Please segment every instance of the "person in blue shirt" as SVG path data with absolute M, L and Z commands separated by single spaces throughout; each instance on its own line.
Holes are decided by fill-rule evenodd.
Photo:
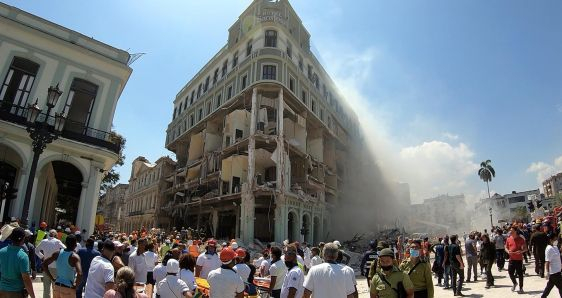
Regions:
M 23 228 L 19 227 L 14 229 L 9 237 L 11 244 L 8 246 L 0 249 L 0 297 L 12 297 L 15 295 L 19 295 L 24 296 L 25 290 L 31 298 L 35 298 L 32 283 L 30 276 L 30 264 L 28 256 L 22 247 L 25 239 L 25 232 Z
M 80 258 L 83 273 L 83 277 L 81 283 L 77 286 L 76 293 L 76 298 L 82 298 L 82 294 L 88 277 L 89 268 L 92 261 L 96 256 L 100 256 L 100 252 L 94 249 L 94 239 L 88 238 L 86 241 L 85 248 L 78 249 L 78 255 Z

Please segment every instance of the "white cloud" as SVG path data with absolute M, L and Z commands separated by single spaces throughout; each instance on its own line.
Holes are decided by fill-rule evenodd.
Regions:
M 450 140 L 458 140 L 459 138 L 459 136 L 455 134 L 453 134 L 449 132 L 446 132 L 442 134 L 443 136 L 444 137 Z
M 541 185 L 544 180 L 557 173 L 562 171 L 562 156 L 559 156 L 554 160 L 552 164 L 541 161 L 531 163 L 525 172 L 530 173 L 536 173 L 537 182 Z

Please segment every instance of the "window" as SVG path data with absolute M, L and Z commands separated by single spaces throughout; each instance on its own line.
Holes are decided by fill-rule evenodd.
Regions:
M 242 89 L 245 89 L 247 85 L 247 75 L 244 75 L 242 78 L 241 83 Z
M 230 85 L 227 90 L 227 99 L 230 99 L 232 96 L 233 89 L 232 85 Z
M 295 92 L 295 82 L 293 78 L 291 77 L 289 80 L 289 89 L 293 92 Z
M 221 104 L 221 94 L 218 94 L 216 102 L 216 108 L 219 108 Z
M 217 84 L 216 83 L 218 79 L 218 75 L 219 69 L 217 68 L 214 73 L 213 78 L 213 84 Z
M 287 51 L 287 56 L 291 58 L 292 58 L 292 46 L 289 42 L 287 45 L 286 53 Z
M 183 106 L 182 102 L 180 102 L 178 111 L 178 115 L 180 115 L 182 110 L 182 104 Z
M 201 83 L 198 85 L 197 92 L 197 98 L 200 98 L 202 88 L 202 84 Z
M 252 46 L 253 40 L 249 40 L 247 44 L 246 52 L 246 56 L 250 56 L 250 55 L 252 51 Z
M 237 66 L 238 60 L 238 52 L 235 52 L 233 56 L 232 66 L 233 68 Z
M 190 102 L 190 105 L 192 105 L 195 97 L 195 90 L 192 90 Z
M 207 115 L 210 115 L 212 111 L 212 101 L 209 101 L 207 104 Z
M 177 108 L 178 107 L 174 108 L 173 117 L 174 120 L 176 118 Z
M 271 80 L 275 80 L 276 78 L 276 66 L 274 65 L 264 65 L 263 68 L 263 72 L 262 79 Z
M 316 112 L 316 105 L 314 100 L 312 100 L 311 103 L 311 108 L 312 112 L 316 113 L 314 112 Z
M 299 56 L 299 58 L 298 65 L 300 70 L 303 71 L 303 60 L 302 56 Z
M 190 121 L 190 126 L 191 128 L 194 124 L 194 118 L 192 113 L 189 117 Z
M 69 92 L 63 111 L 63 114 L 67 116 L 64 128 L 65 130 L 80 133 L 85 133 L 89 122 L 95 98 L 97 94 L 98 86 L 92 83 L 82 79 L 75 78 L 72 83 Z
M 265 35 L 265 47 L 276 47 L 277 45 L 277 31 L 273 30 L 266 30 Z
M 222 77 L 224 77 L 226 75 L 227 71 L 228 59 L 225 61 L 224 62 L 222 68 Z
M 211 77 L 207 76 L 205 81 L 203 92 L 206 92 L 208 90 L 210 78 Z
M 306 91 L 302 90 L 301 95 L 301 99 L 303 103 L 306 103 Z
M 312 67 L 309 63 L 307 66 L 307 76 L 311 81 L 312 79 Z
M 0 101 L 2 109 L 9 109 L 11 113 L 14 113 L 21 116 L 27 107 L 27 101 L 36 76 L 39 69 L 39 65 L 29 60 L 17 57 L 14 57 L 0 91 Z
M 203 108 L 199 108 L 198 114 L 198 118 L 197 121 L 201 121 L 203 118 Z
M 323 121 L 324 121 L 324 110 L 322 109 L 320 109 L 320 120 Z

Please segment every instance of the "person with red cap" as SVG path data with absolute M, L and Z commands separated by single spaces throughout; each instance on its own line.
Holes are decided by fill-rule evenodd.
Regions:
M 220 258 L 222 265 L 217 269 L 212 270 L 208 275 L 207 281 L 208 281 L 210 288 L 210 298 L 217 298 L 228 297 L 243 298 L 245 286 L 241 277 L 233 269 L 237 255 L 237 254 L 231 247 L 226 247 L 221 251 Z
M 221 266 L 221 262 L 216 252 L 216 241 L 215 239 L 208 240 L 205 253 L 198 256 L 196 264 L 195 273 L 195 277 L 199 277 L 205 279 L 207 279 L 209 272 L 220 267 Z
M 239 248 L 235 251 L 236 253 L 236 257 L 235 261 L 236 265 L 232 268 L 239 274 L 243 281 L 247 281 L 251 271 L 250 267 L 244 262 L 246 256 L 246 252 L 243 248 Z

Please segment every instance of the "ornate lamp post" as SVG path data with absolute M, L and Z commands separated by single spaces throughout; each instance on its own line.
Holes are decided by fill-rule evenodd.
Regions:
M 489 209 L 490 220 L 491 226 L 492 229 L 494 227 L 492 218 L 493 214 L 493 210 L 491 206 Z
M 62 93 L 57 84 L 55 87 L 51 86 L 48 90 L 47 103 L 47 110 L 44 118 L 38 119 L 42 110 L 37 106 L 37 101 L 32 105 L 30 104 L 28 108 L 26 129 L 28 132 L 32 141 L 34 155 L 26 187 L 26 190 L 22 212 L 21 221 L 24 225 L 28 223 L 30 199 L 40 154 L 43 152 L 47 145 L 57 139 L 63 129 L 65 121 L 65 116 L 55 112 L 55 119 L 53 127 L 48 122 L 48 121 L 51 110 L 56 104 Z

